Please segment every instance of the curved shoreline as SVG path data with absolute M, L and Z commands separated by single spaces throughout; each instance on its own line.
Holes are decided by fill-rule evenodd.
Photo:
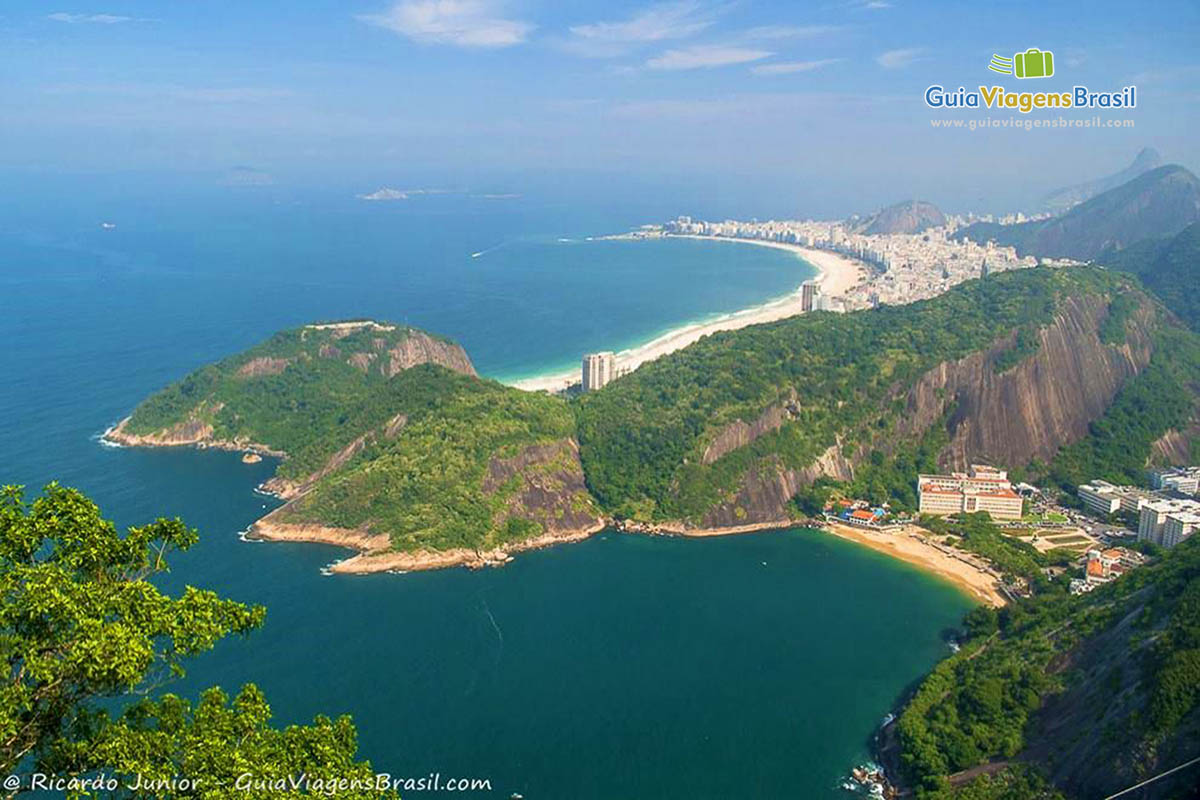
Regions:
M 248 540 L 321 544 L 347 548 L 356 551 L 354 555 L 331 564 L 328 573 L 360 575 L 384 572 L 405 572 L 441 569 L 461 566 L 473 569 L 503 565 L 513 560 L 513 554 L 584 540 L 609 527 L 606 521 L 585 529 L 548 533 L 500 548 L 484 551 L 461 548 L 439 551 L 426 550 L 411 552 L 390 550 L 390 538 L 385 534 L 373 534 L 363 531 L 329 527 L 313 524 L 275 523 L 268 514 L 251 525 L 244 537 Z
M 820 530 L 910 564 L 949 583 L 971 598 L 998 608 L 1008 602 L 1001 590 L 998 576 L 927 541 L 925 537 L 909 529 L 890 534 L 815 520 L 786 520 L 752 523 L 722 528 L 694 528 L 681 523 L 647 525 L 603 519 L 585 529 L 551 532 L 502 548 L 484 551 L 461 548 L 443 551 L 400 552 L 391 550 L 388 535 L 319 525 L 276 522 L 274 510 L 253 522 L 244 535 L 247 540 L 321 544 L 351 549 L 357 554 L 331 564 L 328 571 L 333 574 L 364 574 L 431 570 L 463 566 L 472 569 L 503 565 L 513 560 L 513 554 L 583 540 L 609 528 L 625 533 L 703 538 L 806 527 Z M 164 438 L 130 435 L 123 430 L 128 417 L 104 432 L 101 441 L 129 447 L 198 447 L 266 454 L 278 457 L 285 455 L 259 445 L 207 440 L 193 437 Z M 267 494 L 280 495 L 262 488 Z
M 720 315 L 707 321 L 685 323 L 662 334 L 641 345 L 618 352 L 615 357 L 621 369 L 632 370 L 657 358 L 684 348 L 710 334 L 788 318 L 801 313 L 802 289 L 798 287 L 794 292 L 752 307 Z M 863 281 L 867 273 L 864 265 L 845 256 L 789 243 L 758 239 L 706 236 L 695 234 L 663 234 L 660 238 L 676 238 L 761 246 L 790 252 L 817 269 L 817 276 L 811 279 L 820 285 L 822 293 L 828 297 L 842 297 Z M 565 371 L 516 380 L 509 385 L 528 391 L 561 391 L 579 380 L 579 371 Z

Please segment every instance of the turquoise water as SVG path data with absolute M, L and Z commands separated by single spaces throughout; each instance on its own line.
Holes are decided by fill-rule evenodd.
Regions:
M 582 543 L 524 555 L 504 570 L 326 578 L 319 569 L 343 554 L 329 547 L 244 543 L 237 535 L 274 502 L 252 491 L 274 465 L 245 465 L 229 453 L 116 449 L 99 446 L 95 436 L 149 392 L 205 362 L 242 349 L 279 328 L 321 318 L 371 316 L 409 322 L 462 340 L 483 374 L 514 378 L 574 364 L 582 351 L 635 345 L 675 325 L 756 304 L 793 290 L 811 271 L 791 255 L 770 249 L 686 242 L 580 242 L 643 221 L 604 209 L 576 211 L 530 204 L 504 208 L 463 200 L 410 208 L 318 199 L 194 198 L 180 205 L 114 195 L 103 204 L 0 201 L 0 449 L 4 481 L 37 486 L 53 479 L 87 490 L 122 526 L 177 514 L 202 531 L 201 545 L 176 560 L 168 586 L 199 585 L 269 609 L 267 626 L 248 639 L 228 641 L 194 663 L 177 692 L 256 681 L 266 690 L 280 722 L 303 722 L 318 713 L 351 713 L 359 726 L 363 756 L 392 774 L 489 777 L 499 798 L 519 791 L 528 798 L 836 798 L 836 779 L 865 752 L 877 721 L 908 685 L 945 653 L 941 632 L 958 621 L 969 602 L 950 587 L 873 552 L 805 530 L 691 541 L 604 534 Z M 116 222 L 116 231 L 99 231 L 102 218 Z

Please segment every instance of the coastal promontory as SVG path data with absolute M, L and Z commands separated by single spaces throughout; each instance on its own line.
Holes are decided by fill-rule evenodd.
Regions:
M 510 551 L 579 538 L 599 528 L 602 522 L 584 485 L 571 412 L 563 399 L 523 392 L 478 377 L 468 356 L 457 343 L 413 328 L 372 321 L 310 324 L 280 333 L 245 352 L 196 371 L 147 399 L 105 436 L 114 443 L 136 446 L 190 445 L 252 452 L 281 458 L 277 473 L 264 487 L 288 501 L 251 527 L 251 537 L 347 545 L 361 554 L 335 567 L 339 571 L 372 571 L 505 561 Z

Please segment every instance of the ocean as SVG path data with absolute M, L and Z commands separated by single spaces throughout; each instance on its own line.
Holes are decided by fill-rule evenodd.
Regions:
M 261 685 L 281 725 L 349 712 L 359 728 L 361 755 L 391 775 L 489 778 L 497 798 L 812 798 L 839 797 L 838 779 L 867 756 L 870 737 L 903 690 L 947 652 L 944 636 L 971 604 L 955 589 L 902 563 L 810 530 L 691 540 L 605 533 L 585 542 L 523 555 L 505 569 L 327 578 L 320 569 L 345 554 L 327 546 L 245 543 L 238 534 L 276 502 L 253 491 L 275 464 L 243 465 L 235 454 L 187 450 L 155 451 L 102 447 L 97 436 L 149 393 L 198 366 L 248 347 L 278 329 L 317 320 L 366 316 L 409 323 L 459 340 L 483 375 L 510 380 L 573 368 L 584 351 L 632 347 L 682 324 L 752 306 L 794 291 L 813 269 L 786 251 L 697 241 L 588 241 L 648 221 L 645 206 L 592 199 L 580 207 L 528 198 L 488 198 L 454 194 L 375 204 L 340 195 L 221 189 L 170 198 L 130 191 L 0 200 L 0 482 L 37 488 L 53 479 L 89 493 L 120 526 L 176 515 L 201 530 L 201 544 L 175 559 L 165 587 L 199 586 L 269 608 L 264 629 L 195 660 L 173 691 L 192 697 L 206 686 Z

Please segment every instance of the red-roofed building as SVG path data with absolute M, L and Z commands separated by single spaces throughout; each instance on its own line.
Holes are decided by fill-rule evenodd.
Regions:
M 981 465 L 972 465 L 969 473 L 954 473 L 947 475 L 919 475 L 919 511 L 926 514 L 941 515 L 986 511 L 995 519 L 1020 519 L 1023 514 L 1023 499 L 1014 491 L 1005 471 Z

